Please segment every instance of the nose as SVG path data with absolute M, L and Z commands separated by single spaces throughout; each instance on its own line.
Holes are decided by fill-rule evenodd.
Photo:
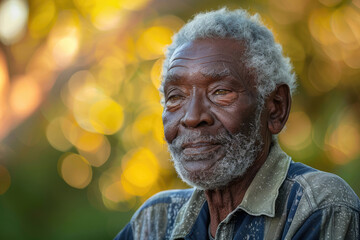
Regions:
M 181 120 L 181 125 L 187 128 L 198 128 L 204 126 L 210 126 L 214 124 L 214 119 L 210 111 L 210 110 L 209 106 L 206 106 L 200 96 L 193 96 L 189 103 L 188 104 L 185 110 L 186 112 L 184 116 Z

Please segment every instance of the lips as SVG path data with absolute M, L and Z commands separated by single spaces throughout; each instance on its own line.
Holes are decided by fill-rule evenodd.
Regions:
M 182 145 L 184 155 L 193 155 L 204 154 L 217 150 L 220 146 L 220 145 L 215 143 L 209 142 L 195 142 L 191 143 L 187 143 Z

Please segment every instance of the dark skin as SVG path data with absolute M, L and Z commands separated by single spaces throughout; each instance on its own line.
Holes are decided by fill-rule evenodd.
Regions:
M 203 134 L 215 135 L 223 131 L 233 134 L 241 132 L 246 135 L 250 134 L 250 123 L 254 121 L 257 104 L 257 95 L 254 74 L 246 68 L 241 59 L 244 54 L 244 44 L 231 39 L 201 39 L 186 44 L 176 49 L 171 59 L 164 87 L 165 103 L 163 118 L 165 138 L 169 144 L 177 137 L 189 131 L 199 131 Z M 232 181 L 226 186 L 220 189 L 206 190 L 205 193 L 210 213 L 210 232 L 214 237 L 220 222 L 241 203 L 246 191 L 258 171 L 265 161 L 269 153 L 272 135 L 280 132 L 286 123 L 290 111 L 291 99 L 288 85 L 282 84 L 275 89 L 266 100 L 260 119 L 262 125 L 260 132 L 263 143 L 263 147 L 253 164 L 244 175 Z M 194 142 L 182 146 L 184 154 L 191 156 L 217 150 L 214 158 L 201 161 L 192 161 L 182 162 L 185 169 L 193 173 L 211 169 L 216 161 L 224 157 L 225 150 L 221 143 L 216 144 L 207 142 Z

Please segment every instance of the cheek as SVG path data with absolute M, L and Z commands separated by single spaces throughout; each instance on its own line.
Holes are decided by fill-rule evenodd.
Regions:
M 164 135 L 167 142 L 170 143 L 177 137 L 179 124 L 181 124 L 179 122 L 180 116 L 178 116 L 179 114 L 167 112 L 168 111 L 164 111 L 162 117 L 164 128 Z
M 242 129 L 243 122 L 241 118 L 235 113 L 227 112 L 222 112 L 222 113 L 217 115 L 218 120 L 219 120 L 224 127 L 229 133 L 234 134 L 239 133 Z
M 216 112 L 216 115 L 218 119 L 221 123 L 231 134 L 235 134 L 240 132 L 244 134 L 248 134 L 248 132 L 250 129 L 250 123 L 254 123 L 255 112 L 255 108 L 253 108 L 249 106 L 234 106 L 234 108 L 229 108 L 220 110 Z

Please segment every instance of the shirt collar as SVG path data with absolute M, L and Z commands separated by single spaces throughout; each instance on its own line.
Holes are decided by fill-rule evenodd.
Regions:
M 242 201 L 238 207 L 223 220 L 225 222 L 229 222 L 234 213 L 240 209 L 251 215 L 256 216 L 265 215 L 271 217 L 275 217 L 275 203 L 279 193 L 279 189 L 286 177 L 291 160 L 291 159 L 280 147 L 276 140 L 274 141 L 269 153 L 268 157 L 264 164 L 260 168 L 246 192 Z M 189 233 L 193 226 L 206 200 L 203 190 L 195 189 L 189 201 L 182 207 L 175 220 L 175 227 L 172 235 L 172 239 L 180 238 L 183 237 Z
M 237 209 L 241 209 L 251 215 L 256 216 L 265 215 L 271 217 L 275 217 L 275 203 L 279 193 L 279 189 L 284 181 L 287 175 L 288 169 L 290 165 L 291 159 L 285 152 L 283 152 L 276 140 L 272 146 L 269 154 L 267 159 L 257 173 L 249 187 L 246 192 L 242 201 Z

